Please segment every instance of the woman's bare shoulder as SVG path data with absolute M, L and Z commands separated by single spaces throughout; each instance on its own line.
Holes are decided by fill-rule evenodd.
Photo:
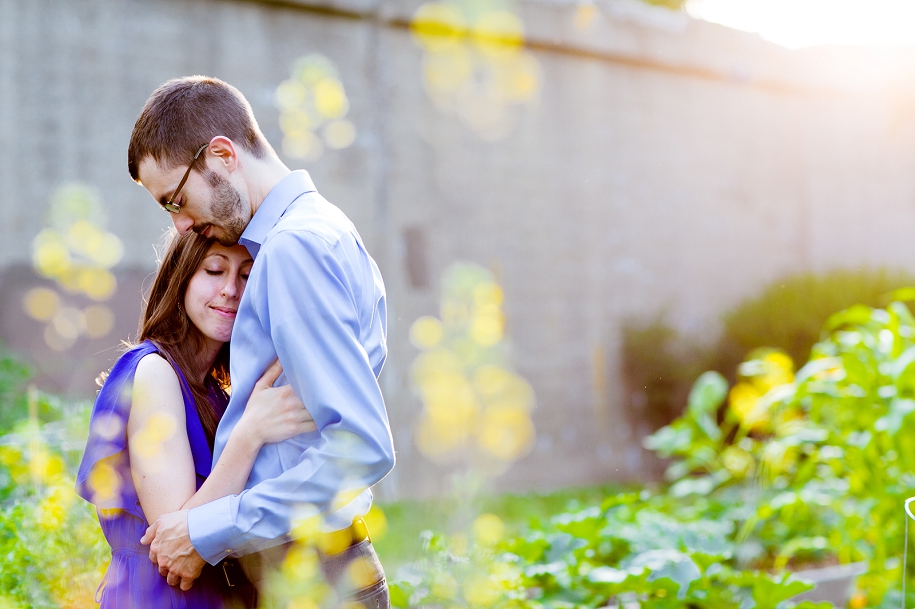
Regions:
M 149 409 L 154 409 L 158 412 L 167 412 L 184 413 L 183 397 L 178 376 L 176 372 L 168 361 L 158 353 L 150 353 L 142 358 L 138 363 L 135 374 L 133 388 L 133 406 L 132 411 L 145 411 Z

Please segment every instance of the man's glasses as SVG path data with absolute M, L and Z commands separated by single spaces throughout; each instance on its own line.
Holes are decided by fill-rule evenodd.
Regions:
M 186 172 L 172 195 L 167 202 L 161 204 L 164 210 L 173 214 L 178 214 L 180 211 L 180 206 L 174 202 L 188 178 L 193 167 L 201 153 L 207 148 L 209 144 L 205 144 L 197 151 L 188 167 Z

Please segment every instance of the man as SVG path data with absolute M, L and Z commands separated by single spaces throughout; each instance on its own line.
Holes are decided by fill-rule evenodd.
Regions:
M 214 463 L 219 457 L 261 373 L 278 357 L 288 382 L 313 416 L 319 431 L 263 448 L 255 462 L 245 491 L 190 510 L 163 515 L 151 525 L 142 541 L 151 544 L 150 556 L 171 584 L 188 590 L 206 562 L 215 565 L 235 555 L 252 581 L 259 583 L 276 568 L 298 518 L 320 516 L 330 539 L 342 544 L 321 553 L 325 577 L 336 586 L 342 602 L 357 600 L 371 607 L 388 607 L 387 585 L 361 518 L 371 506 L 371 486 L 385 476 L 394 465 L 394 451 L 388 421 L 377 379 L 386 356 L 386 316 L 384 287 L 378 268 L 365 249 L 355 228 L 342 212 L 318 195 L 306 171 L 289 171 L 262 135 L 247 101 L 237 89 L 217 79 L 197 76 L 167 81 L 150 96 L 135 125 L 128 150 L 129 172 L 171 216 L 179 233 L 192 230 L 227 245 L 243 243 L 255 260 L 236 318 L 231 344 L 232 397 L 218 428 L 214 448 Z M 348 590 L 338 577 L 357 555 L 375 567 L 371 577 Z M 223 568 L 229 586 L 235 585 L 231 570 Z

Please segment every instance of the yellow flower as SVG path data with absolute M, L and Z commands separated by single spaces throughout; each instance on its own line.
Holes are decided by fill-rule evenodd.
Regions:
M 737 384 L 730 390 L 728 399 L 730 408 L 737 417 L 741 424 L 752 426 L 754 414 L 762 394 L 755 385 L 746 382 L 742 382 Z

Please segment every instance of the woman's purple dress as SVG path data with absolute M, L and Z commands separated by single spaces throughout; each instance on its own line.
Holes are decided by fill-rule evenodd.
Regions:
M 102 609 L 168 608 L 173 609 L 224 609 L 221 596 L 208 577 L 200 577 L 187 593 L 169 585 L 149 558 L 149 548 L 140 544 L 140 539 L 148 526 L 132 481 L 127 444 L 127 423 L 131 405 L 133 380 L 139 361 L 146 355 L 158 352 L 157 346 L 146 340 L 120 357 L 111 371 L 96 400 L 91 418 L 89 438 L 77 478 L 77 492 L 88 501 L 96 505 L 102 530 L 112 550 L 112 559 L 104 581 L 100 600 Z M 212 458 L 209 446 L 184 374 L 178 370 L 185 406 L 186 428 L 195 467 L 198 489 L 210 472 Z

